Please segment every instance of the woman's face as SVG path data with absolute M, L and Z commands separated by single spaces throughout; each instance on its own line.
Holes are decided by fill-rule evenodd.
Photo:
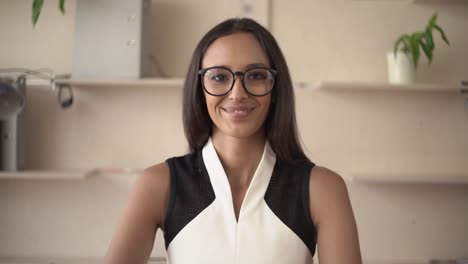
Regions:
M 264 133 L 263 126 L 268 113 L 271 101 L 271 93 L 260 97 L 251 95 L 247 93 L 242 84 L 241 78 L 238 74 L 233 87 L 230 92 L 222 96 L 213 96 L 204 91 L 207 107 L 210 117 L 213 122 L 213 135 L 219 133 L 238 138 L 244 138 L 254 136 L 258 136 Z M 236 33 L 216 39 L 207 49 L 201 63 L 202 69 L 217 66 L 222 66 L 227 68 L 234 72 L 243 72 L 254 67 L 264 67 L 271 68 L 270 63 L 264 51 L 257 40 L 252 34 L 246 33 Z

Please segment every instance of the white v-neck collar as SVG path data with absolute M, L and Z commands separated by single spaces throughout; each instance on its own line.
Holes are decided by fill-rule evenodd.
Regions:
M 202 150 L 203 159 L 212 185 L 215 193 L 216 199 L 225 210 L 224 210 L 234 222 L 236 220 L 232 197 L 231 188 L 225 171 L 223 167 L 212 142 L 210 138 Z M 262 157 L 251 181 L 243 201 L 239 214 L 239 222 L 242 221 L 242 215 L 247 213 L 251 210 L 255 209 L 262 201 L 271 178 L 276 160 L 276 155 L 271 148 L 267 140 L 266 141 Z

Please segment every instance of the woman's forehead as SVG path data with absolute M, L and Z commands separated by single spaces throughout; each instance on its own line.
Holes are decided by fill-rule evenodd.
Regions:
M 270 64 L 266 54 L 256 37 L 249 33 L 235 33 L 233 34 L 221 37 L 214 41 L 207 49 L 202 59 L 202 68 L 214 66 L 225 66 L 233 69 L 242 68 L 247 68 L 249 65 L 260 64 L 270 68 Z

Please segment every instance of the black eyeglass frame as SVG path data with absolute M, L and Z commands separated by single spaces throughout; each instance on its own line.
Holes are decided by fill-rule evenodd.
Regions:
M 209 94 L 213 96 L 223 96 L 229 93 L 233 88 L 237 78 L 237 76 L 240 76 L 242 85 L 244 89 L 248 94 L 253 96 L 260 97 L 265 96 L 272 92 L 274 87 L 275 81 L 276 76 L 278 72 L 276 70 L 265 67 L 258 66 L 249 68 L 246 70 L 242 72 L 243 71 L 233 71 L 227 67 L 223 66 L 211 66 L 213 67 L 203 68 L 205 69 L 200 69 L 198 73 L 201 77 L 201 81 L 203 89 Z M 273 79 L 272 80 L 272 86 L 271 90 L 264 94 L 260 95 L 251 93 L 246 87 L 245 83 L 244 82 L 244 77 L 247 71 L 254 70 L 255 69 L 263 69 L 269 71 L 272 75 Z M 221 94 L 213 94 L 208 91 L 205 86 L 204 81 L 204 76 L 207 71 L 213 69 L 224 69 L 228 71 L 232 74 L 233 78 L 233 80 L 230 88 L 225 93 Z

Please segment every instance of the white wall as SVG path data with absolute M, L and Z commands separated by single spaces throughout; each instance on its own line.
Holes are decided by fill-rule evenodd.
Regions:
M 273 30 L 286 54 L 295 78 L 299 80 L 351 80 L 380 81 L 387 80 L 387 73 L 385 52 L 391 50 L 398 36 L 404 33 L 410 33 L 423 30 L 429 18 L 434 12 L 438 12 L 439 16 L 438 20 L 451 42 L 450 47 L 446 46 L 442 41 L 438 33 L 434 33 L 436 45 L 432 67 L 428 67 L 425 58 L 421 59 L 420 71 L 417 77 L 422 82 L 457 82 L 466 77 L 468 54 L 465 49 L 468 45 L 468 39 L 465 34 L 468 21 L 466 1 L 419 1 L 415 3 L 411 1 L 349 0 L 295 0 L 293 4 L 286 1 L 274 1 L 274 17 Z
M 61 73 L 71 71 L 71 65 L 73 38 L 73 25 L 75 1 L 67 1 L 66 9 L 68 14 L 66 16 L 62 16 L 58 9 L 57 1 L 45 1 L 43 11 L 34 30 L 31 20 L 31 1 L 24 0 L 16 1 L 0 0 L 0 23 L 1 27 L 0 56 L 0 68 L 20 67 L 33 68 L 52 68 Z
M 386 165 L 408 175 L 434 173 L 442 176 L 447 171 L 468 173 L 468 113 L 462 109 L 463 98 L 456 93 L 337 93 L 297 90 L 298 119 L 305 145 L 312 159 L 317 163 L 336 170 L 349 180 L 349 171 L 356 169 L 381 171 Z M 272 28 L 289 62 L 293 76 L 297 81 L 342 80 L 386 81 L 385 53 L 400 32 L 421 28 L 434 10 L 439 11 L 439 20 L 451 42 L 450 48 L 437 42 L 434 64 L 429 68 L 422 62 L 418 78 L 422 82 L 457 82 L 466 77 L 468 49 L 468 39 L 464 29 L 468 28 L 468 4 L 461 1 L 442 4 L 433 1 L 423 4 L 415 4 L 404 1 L 354 1 L 350 0 L 272 1 Z M 183 154 L 186 148 L 181 123 L 181 89 L 172 87 L 94 87 L 74 89 L 76 103 L 70 110 L 61 110 L 56 102 L 56 93 L 46 90 L 29 90 L 29 102 L 24 116 L 27 123 L 27 164 L 30 169 L 67 169 L 105 167 L 145 167 L 174 155 Z M 134 176 L 96 176 L 83 181 L 0 180 L 0 256 L 59 256 L 99 257 L 105 253 L 116 221 Z M 453 258 L 468 255 L 468 187 L 462 185 L 374 185 L 347 182 L 359 228 L 363 257 L 369 260 L 425 260 L 431 258 Z M 11 42 L 0 41 L 0 67 L 51 67 L 60 73 L 71 71 L 71 60 L 74 1 L 67 1 L 68 14 L 62 17 L 56 9 L 56 1 L 48 1 L 37 28 L 33 30 L 30 25 L 30 1 L 0 1 L 0 31 L 3 38 Z M 223 17 L 236 15 L 235 4 L 221 4 L 217 1 L 208 1 L 203 5 L 181 1 L 155 1 L 155 54 L 170 76 L 183 76 L 193 47 L 203 32 Z M 223 11 L 205 19 L 208 13 L 202 7 L 208 5 L 209 11 L 219 7 Z M 164 255 L 162 241 L 158 241 L 154 255 Z

